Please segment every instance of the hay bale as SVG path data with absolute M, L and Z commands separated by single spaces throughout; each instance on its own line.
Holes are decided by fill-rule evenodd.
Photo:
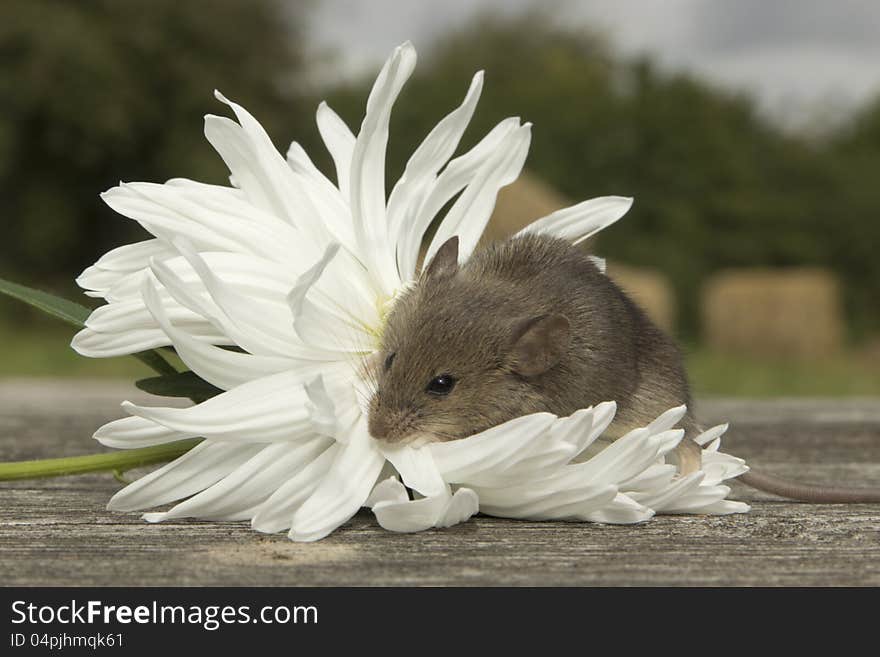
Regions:
M 872 335 L 865 340 L 857 351 L 858 357 L 866 364 L 870 367 L 880 367 L 880 335 Z
M 788 269 L 747 269 L 722 272 L 710 278 L 702 289 L 702 309 L 703 333 L 708 347 L 734 355 L 770 356 L 810 359 L 831 355 L 840 351 L 844 336 L 839 286 L 833 273 L 820 268 L 792 268 Z
M 676 303 L 673 288 L 667 277 L 657 270 L 630 266 L 608 261 L 607 273 L 646 313 L 658 326 L 670 335 L 674 334 L 676 311 Z

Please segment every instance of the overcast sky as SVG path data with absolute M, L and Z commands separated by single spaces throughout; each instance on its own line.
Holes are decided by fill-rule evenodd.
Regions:
M 748 91 L 756 95 L 763 111 L 788 127 L 827 122 L 880 92 L 880 2 L 865 0 L 553 0 L 537 4 L 568 24 L 579 23 L 602 30 L 622 53 L 646 52 L 666 68 L 691 70 L 721 85 Z M 418 48 L 439 34 L 468 20 L 477 11 L 490 9 L 513 14 L 536 4 L 529 0 L 318 0 L 312 15 L 312 39 L 321 46 L 336 51 L 346 70 L 353 73 L 373 69 L 396 44 L 410 38 Z

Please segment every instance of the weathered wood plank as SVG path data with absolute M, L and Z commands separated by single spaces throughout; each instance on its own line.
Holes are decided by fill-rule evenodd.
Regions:
M 737 485 L 734 494 L 755 504 L 750 515 L 723 517 L 660 517 L 640 526 L 620 527 L 585 524 L 519 522 L 482 517 L 450 529 L 403 536 L 384 531 L 364 512 L 330 537 L 316 544 L 294 544 L 284 537 L 255 534 L 244 523 L 205 523 L 186 521 L 157 525 L 144 524 L 135 514 L 114 514 L 103 510 L 107 500 L 120 485 L 108 475 L 91 475 L 62 479 L 0 484 L 0 571 L 5 585 L 706 585 L 880 585 L 880 505 L 820 506 L 782 502 Z M 729 418 L 732 424 L 724 445 L 726 450 L 746 458 L 753 466 L 806 480 L 880 484 L 880 400 L 751 403 L 731 400 L 703 404 L 699 411 L 707 423 Z M 10 382 L 0 384 L 0 456 L 3 460 L 86 453 L 98 447 L 89 437 L 96 427 L 118 415 L 119 398 L 143 399 L 142 393 L 109 385 L 55 384 L 23 391 Z

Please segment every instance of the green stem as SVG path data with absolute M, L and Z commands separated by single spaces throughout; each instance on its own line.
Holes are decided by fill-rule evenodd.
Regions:
M 82 456 L 0 463 L 0 481 L 51 477 L 107 471 L 123 472 L 133 468 L 172 460 L 184 454 L 201 441 L 201 439 L 190 439 L 157 446 Z

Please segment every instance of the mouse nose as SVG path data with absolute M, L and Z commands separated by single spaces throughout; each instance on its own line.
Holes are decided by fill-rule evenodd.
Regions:
M 389 427 L 387 421 L 375 412 L 369 414 L 368 423 L 368 431 L 373 438 L 379 439 L 383 439 L 387 438 Z

